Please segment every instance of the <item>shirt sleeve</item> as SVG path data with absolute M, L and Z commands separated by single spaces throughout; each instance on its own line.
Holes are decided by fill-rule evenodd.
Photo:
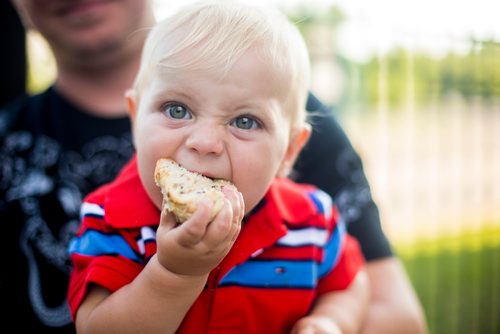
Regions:
M 312 136 L 307 144 L 300 154 L 291 178 L 300 183 L 310 183 L 316 185 L 330 195 L 339 209 L 343 218 L 346 222 L 349 233 L 358 240 L 364 256 L 367 261 L 392 256 L 393 252 L 381 226 L 380 218 L 377 206 L 372 197 L 370 188 L 363 169 L 362 161 L 334 116 L 333 111 L 325 106 L 316 98 L 311 93 L 308 102 L 308 110 L 313 128 Z
M 108 256 L 101 256 L 97 257 L 81 255 L 75 252 L 71 257 L 74 267 L 71 273 L 68 291 L 68 302 L 73 320 L 74 320 L 78 309 L 85 297 L 91 284 L 95 284 L 105 288 L 111 292 L 115 291 L 129 283 L 139 274 L 142 269 L 140 265 L 120 257 Z
M 343 239 L 341 242 L 341 249 L 339 255 L 333 268 L 328 274 L 321 279 L 318 285 L 318 294 L 322 294 L 327 292 L 346 289 L 349 286 L 356 275 L 361 269 L 365 262 L 358 243 L 354 238 L 347 234 L 345 234 Z
M 142 256 L 134 243 L 134 231 L 113 229 L 104 219 L 104 211 L 100 205 L 90 202 L 84 202 L 82 206 L 82 223 L 79 231 L 69 244 L 69 251 L 73 267 L 71 272 L 68 290 L 68 301 L 73 319 L 75 319 L 76 313 L 87 293 L 91 284 L 96 284 L 112 292 L 131 282 L 140 272 L 143 268 L 144 264 Z

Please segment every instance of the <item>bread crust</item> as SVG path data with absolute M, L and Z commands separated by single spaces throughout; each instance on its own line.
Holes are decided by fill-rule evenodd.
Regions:
M 228 181 L 220 179 L 213 180 L 196 172 L 192 172 L 183 167 L 173 160 L 168 158 L 158 159 L 155 170 L 154 177 L 156 184 L 160 189 L 163 195 L 163 209 L 174 214 L 178 222 L 181 223 L 189 219 L 196 210 L 198 202 L 204 198 L 210 198 L 213 202 L 211 217 L 212 220 L 223 206 L 224 200 L 224 195 L 222 191 L 223 186 L 233 184 Z

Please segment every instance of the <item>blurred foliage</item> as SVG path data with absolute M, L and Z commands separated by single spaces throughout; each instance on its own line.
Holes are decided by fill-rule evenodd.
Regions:
M 471 40 L 469 52 L 462 54 L 450 52 L 445 57 L 438 57 L 418 51 L 409 51 L 398 47 L 382 57 L 372 57 L 366 64 L 358 64 L 350 61 L 347 68 L 350 79 L 354 75 L 358 75 L 357 81 L 361 83 L 357 99 L 366 105 L 373 105 L 379 103 L 380 98 L 386 98 L 386 102 L 393 107 L 408 103 L 408 99 L 413 99 L 409 102 L 420 105 L 430 101 L 442 100 L 451 94 L 457 94 L 466 99 L 479 97 L 484 101 L 490 101 L 496 98 L 500 98 L 500 43 L 492 41 L 479 41 Z M 381 84 L 385 85 L 385 89 L 381 90 Z
M 309 4 L 302 3 L 288 10 L 287 14 L 290 20 L 296 24 L 303 35 L 308 37 L 311 29 L 318 25 L 327 25 L 335 29 L 345 21 L 346 17 L 340 8 L 336 6 L 332 6 L 327 10 L 323 12 L 318 12 L 314 6 L 310 6 Z
M 393 107 L 410 104 L 419 105 L 440 101 L 451 95 L 459 95 L 466 99 L 482 98 L 485 102 L 500 98 L 500 43 L 493 40 L 484 41 L 471 39 L 465 43 L 470 47 L 464 52 L 450 52 L 444 56 L 438 56 L 426 51 L 395 47 L 386 54 L 374 54 L 367 62 L 357 62 L 343 56 L 335 45 L 336 31 L 348 19 L 337 6 L 332 6 L 329 10 L 317 12 L 311 6 L 303 5 L 288 11 L 289 17 L 296 23 L 310 47 L 311 61 L 315 61 L 315 50 L 320 30 L 326 27 L 332 31 L 331 40 L 320 39 L 319 43 L 330 44 L 321 48 L 329 48 L 332 62 L 336 62 L 343 68 L 347 79 L 345 91 L 339 104 L 351 106 L 373 107 L 381 103 Z
M 56 72 L 56 68 L 55 61 L 48 44 L 42 36 L 37 32 L 33 30 L 29 30 L 27 33 L 27 38 L 28 48 L 27 46 L 28 67 L 27 90 L 29 94 L 35 94 L 44 90 L 55 80 Z

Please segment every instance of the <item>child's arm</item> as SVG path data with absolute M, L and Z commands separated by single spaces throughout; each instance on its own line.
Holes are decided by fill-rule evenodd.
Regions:
M 175 221 L 172 215 L 163 215 L 157 231 L 157 254 L 153 256 L 140 274 L 129 284 L 112 293 L 98 285 L 92 286 L 77 312 L 75 322 L 78 333 L 172 333 L 177 330 L 187 312 L 204 287 L 209 273 L 228 253 L 238 235 L 244 213 L 244 203 L 240 193 L 225 190 L 226 198 L 224 207 L 211 223 L 209 220 L 211 208 L 210 203 L 200 203 L 199 208 L 192 217 L 181 225 L 174 228 Z
M 362 325 L 369 301 L 369 286 L 368 277 L 365 271 L 360 271 L 347 289 L 327 293 L 320 296 L 317 300 L 312 310 L 309 315 L 301 319 L 296 323 L 291 332 L 293 334 L 328 334 L 343 334 L 358 333 Z
M 78 333 L 173 333 L 180 324 L 187 311 L 203 288 L 206 280 L 206 275 L 196 276 L 182 276 L 170 272 L 161 266 L 155 255 L 149 262 L 139 276 L 131 283 L 111 294 L 108 290 L 96 285 L 92 286 L 77 312 L 75 323 Z

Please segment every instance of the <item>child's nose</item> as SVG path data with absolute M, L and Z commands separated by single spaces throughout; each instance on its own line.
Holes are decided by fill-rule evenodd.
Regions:
M 191 150 L 193 150 L 203 155 L 210 154 L 214 154 L 219 155 L 223 150 L 224 145 L 222 138 L 222 129 L 218 126 L 207 124 L 202 124 L 204 125 L 197 126 L 189 136 L 186 142 L 187 147 Z

